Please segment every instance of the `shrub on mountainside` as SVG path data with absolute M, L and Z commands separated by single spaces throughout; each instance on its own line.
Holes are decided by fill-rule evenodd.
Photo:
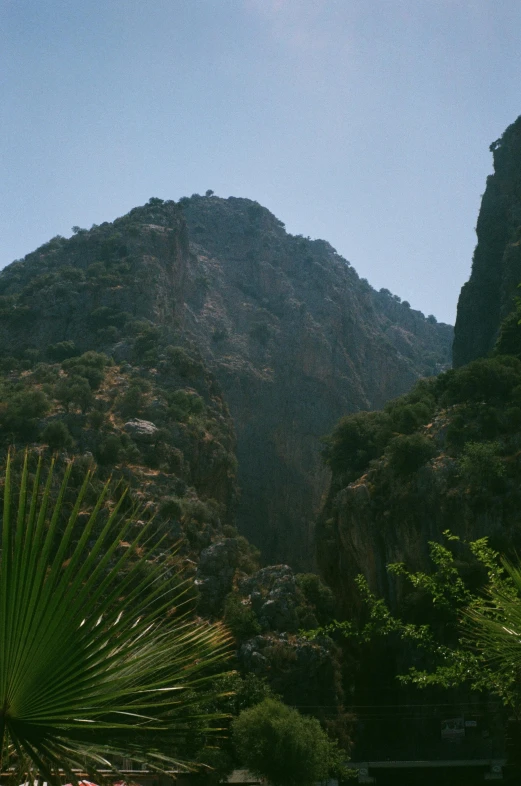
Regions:
M 295 576 L 297 586 L 305 597 L 305 599 L 313 611 L 319 625 L 325 625 L 333 618 L 335 611 L 335 598 L 332 591 L 320 578 L 316 573 L 302 573 Z M 301 627 L 307 627 L 303 622 Z
M 473 491 L 491 490 L 498 487 L 498 482 L 505 476 L 505 466 L 500 456 L 501 452 L 501 445 L 497 442 L 467 442 L 458 461 L 459 469 L 463 478 L 470 486 Z
M 70 375 L 83 378 L 87 380 L 92 390 L 97 390 L 103 380 L 105 367 L 110 364 L 110 359 L 104 354 L 93 351 L 89 351 L 84 353 L 80 356 L 67 359 L 62 362 L 62 368 Z
M 502 323 L 497 341 L 495 347 L 497 353 L 502 355 L 507 354 L 517 357 L 521 357 L 521 308 L 519 303 L 514 311 L 508 315 Z
M 250 604 L 242 600 L 236 593 L 230 593 L 225 600 L 224 615 L 224 622 L 230 630 L 237 641 L 242 642 L 260 633 L 261 627 L 252 609 Z
M 70 448 L 73 444 L 73 440 L 69 430 L 64 422 L 60 420 L 52 421 L 46 425 L 41 434 L 41 440 L 48 445 L 51 450 L 57 450 Z
M 60 362 L 78 354 L 74 341 L 68 340 L 49 345 L 47 352 L 50 359 Z
M 91 387 L 88 380 L 81 376 L 71 376 L 73 377 L 63 378 L 58 381 L 54 389 L 54 394 L 58 401 L 63 404 L 67 412 L 73 407 L 79 407 L 82 413 L 86 413 L 93 403 L 93 395 Z
M 186 420 L 190 417 L 200 415 L 205 411 L 205 407 L 203 399 L 194 391 L 182 389 L 178 389 L 168 396 L 168 401 L 169 405 L 168 414 L 177 420 L 182 421 Z
M 408 435 L 400 435 L 391 440 L 386 452 L 388 459 L 389 467 L 397 474 L 403 476 L 408 475 L 420 468 L 436 454 L 436 448 L 431 439 L 421 434 L 412 434 Z
M 190 355 L 182 346 L 166 346 L 165 353 L 168 363 L 170 363 L 180 375 L 188 379 L 192 379 L 196 377 L 201 373 L 202 369 L 201 363 Z
M 50 406 L 49 397 L 41 390 L 28 388 L 29 389 L 7 390 L 0 408 L 0 424 L 4 431 L 20 437 L 29 439 L 36 434 L 38 420 L 48 413 Z

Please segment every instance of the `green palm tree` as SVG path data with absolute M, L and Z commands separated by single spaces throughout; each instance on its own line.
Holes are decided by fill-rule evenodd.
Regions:
M 229 633 L 221 626 L 194 619 L 190 612 L 190 585 L 172 571 L 172 560 L 161 557 L 140 558 L 152 533 L 151 525 L 142 524 L 136 516 L 124 517 L 121 512 L 124 492 L 117 503 L 111 503 L 107 481 L 86 523 L 83 509 L 93 473 L 88 471 L 75 500 L 69 509 L 66 496 L 71 467 L 69 463 L 54 501 L 52 464 L 44 483 L 41 458 L 32 477 L 29 473 L 27 453 L 20 476 L 14 483 L 9 456 L 5 472 L 0 564 L 0 770 L 3 777 L 43 778 L 56 783 L 61 776 L 76 780 L 80 771 L 96 779 L 104 769 L 117 771 L 118 757 L 130 758 L 158 772 L 186 765 L 182 753 L 190 734 L 214 732 L 219 717 L 201 713 L 201 694 L 209 689 L 209 680 L 224 669 L 229 652 Z

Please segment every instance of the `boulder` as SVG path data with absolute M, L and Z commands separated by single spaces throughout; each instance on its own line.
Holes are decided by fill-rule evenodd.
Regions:
M 156 425 L 150 421 L 143 420 L 135 418 L 124 424 L 124 429 L 135 442 L 138 442 L 150 444 L 156 441 L 158 429 Z

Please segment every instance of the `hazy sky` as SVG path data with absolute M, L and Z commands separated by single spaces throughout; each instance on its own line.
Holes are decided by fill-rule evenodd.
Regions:
M 325 238 L 376 288 L 386 287 L 425 312 L 453 323 L 459 290 L 470 271 L 479 202 L 493 164 L 488 147 L 521 112 L 521 0 L 148 0 L 0 0 L 0 213 L 2 240 L 1 266 L 29 252 L 56 234 L 69 236 L 72 224 L 84 227 L 116 218 L 155 195 L 170 200 L 212 189 L 219 195 L 254 198 L 271 210 L 292 233 Z

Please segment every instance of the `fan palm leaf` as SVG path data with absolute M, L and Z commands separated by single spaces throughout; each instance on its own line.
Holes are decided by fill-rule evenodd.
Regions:
M 465 641 L 479 651 L 490 668 L 499 675 L 503 675 L 517 683 L 521 674 L 521 567 L 503 559 L 504 576 L 499 580 L 492 581 L 487 588 L 485 597 L 477 600 L 465 610 L 464 631 Z
M 57 497 L 53 500 L 53 464 L 43 484 L 41 458 L 30 482 L 27 454 L 15 493 L 10 456 L 5 472 L 0 564 L 0 746 L 2 774 L 56 781 L 61 773 L 74 780 L 78 769 L 97 779 L 101 770 L 117 769 L 117 756 L 129 758 L 159 771 L 186 764 L 182 752 L 191 730 L 215 731 L 217 717 L 201 713 L 201 692 L 207 690 L 214 673 L 223 671 L 229 652 L 229 635 L 223 627 L 192 619 L 189 607 L 190 583 L 173 574 L 171 560 L 159 557 L 146 559 L 146 571 L 139 556 L 152 532 L 151 525 L 136 526 L 136 516 L 125 517 L 121 514 L 124 492 L 116 504 L 109 503 L 109 482 L 105 485 L 85 523 L 81 516 L 92 474 L 89 470 L 64 523 L 65 501 L 71 466 L 66 469 Z

